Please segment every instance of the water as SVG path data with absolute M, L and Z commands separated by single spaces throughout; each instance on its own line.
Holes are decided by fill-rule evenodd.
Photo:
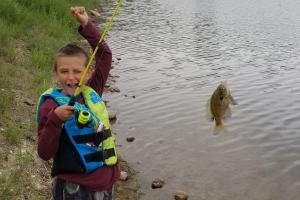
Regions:
M 113 74 L 121 75 L 116 84 L 122 92 L 104 96 L 110 101 L 110 105 L 118 114 L 118 121 L 113 127 L 117 135 L 120 154 L 139 172 L 138 177 L 141 184 L 142 200 L 160 200 L 171 199 L 176 190 L 187 191 L 191 200 L 271 200 L 291 200 L 300 199 L 300 135 L 299 131 L 300 105 L 300 11 L 300 2 L 295 0 L 185 0 L 128 0 L 124 3 L 116 20 L 109 31 L 109 41 L 115 57 L 122 59 L 114 63 Z M 206 103 L 213 91 L 221 81 L 226 81 L 239 104 L 232 107 L 233 117 L 225 123 L 227 132 L 213 136 L 214 124 L 206 120 Z M 157 177 L 165 178 L 166 184 L 162 189 L 151 190 L 151 181 Z M 114 7 L 111 1 L 102 1 L 104 17 L 108 18 Z M 125 142 L 127 136 L 133 136 L 137 139 L 132 143 Z

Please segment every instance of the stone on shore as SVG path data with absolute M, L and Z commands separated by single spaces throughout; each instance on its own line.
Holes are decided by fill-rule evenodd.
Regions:
M 174 196 L 175 200 L 188 200 L 188 194 L 186 192 L 182 191 L 177 191 Z
M 120 91 L 121 90 L 115 87 L 110 87 L 109 90 L 111 92 L 118 92 L 119 94 Z
M 128 142 L 133 142 L 135 139 L 135 137 L 127 137 L 126 140 Z
M 164 179 L 160 178 L 155 178 L 152 183 L 152 189 L 161 188 L 162 188 L 165 183 Z
M 117 116 L 116 118 L 116 113 L 110 110 L 108 110 L 109 121 L 110 120 L 116 120 Z

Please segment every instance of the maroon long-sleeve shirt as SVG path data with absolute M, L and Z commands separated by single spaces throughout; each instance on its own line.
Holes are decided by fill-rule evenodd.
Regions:
M 58 106 L 53 99 L 49 98 L 41 105 L 39 112 L 40 114 L 40 122 L 38 126 L 38 154 L 42 159 L 47 160 L 52 159 L 58 150 L 60 137 L 62 129 L 63 121 L 55 114 L 54 109 Z M 57 175 L 57 178 L 73 183 L 79 184 L 93 191 L 102 191 L 110 188 L 119 177 L 120 173 L 119 167 L 116 165 L 114 166 L 105 166 L 90 173 L 73 174 L 71 173 Z M 96 65 L 94 73 L 87 85 L 91 86 L 101 97 L 103 92 L 105 83 L 106 83 L 111 66 L 112 60 L 112 53 L 108 45 L 104 41 L 99 47 L 95 60 L 96 60 Z M 99 40 L 100 33 L 92 23 L 90 22 L 84 27 L 79 26 L 79 32 L 89 43 L 94 50 Z M 78 100 L 80 103 L 84 103 L 83 98 L 80 94 Z

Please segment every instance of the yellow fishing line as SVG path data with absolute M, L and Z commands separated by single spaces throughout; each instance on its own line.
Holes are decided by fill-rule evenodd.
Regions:
M 102 33 L 98 43 L 92 54 L 86 67 L 78 85 L 75 90 L 74 95 L 76 98 L 79 95 L 81 86 L 82 86 L 85 78 L 92 63 L 99 48 L 99 46 L 103 40 L 105 35 L 113 20 L 113 19 L 117 13 L 123 1 L 124 0 L 119 0 L 119 1 L 110 19 Z

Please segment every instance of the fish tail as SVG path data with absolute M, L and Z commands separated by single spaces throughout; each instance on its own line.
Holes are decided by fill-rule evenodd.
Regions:
M 224 124 L 222 123 L 215 126 L 217 127 L 214 128 L 219 129 L 223 129 L 224 128 Z
M 222 129 L 223 127 L 224 129 L 224 125 L 222 120 L 220 119 L 216 119 L 216 128 Z
M 214 129 L 213 134 L 216 135 L 220 133 L 224 130 L 224 125 L 222 122 L 217 124 L 216 125 Z

